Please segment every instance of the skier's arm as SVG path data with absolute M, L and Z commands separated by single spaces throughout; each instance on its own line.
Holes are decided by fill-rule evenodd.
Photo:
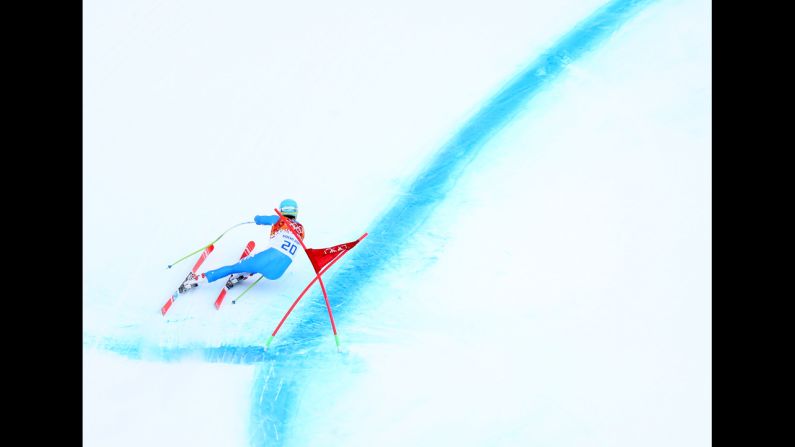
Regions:
M 276 223 L 279 219 L 278 215 L 258 215 L 254 217 L 254 222 L 258 225 L 272 225 Z

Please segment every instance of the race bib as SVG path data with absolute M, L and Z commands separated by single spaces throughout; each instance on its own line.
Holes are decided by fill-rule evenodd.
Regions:
M 274 234 L 271 238 L 270 242 L 271 246 L 288 256 L 292 259 L 300 248 L 301 244 L 293 234 L 288 230 L 282 230 Z

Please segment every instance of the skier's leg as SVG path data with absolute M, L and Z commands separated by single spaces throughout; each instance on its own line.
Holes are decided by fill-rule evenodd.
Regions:
M 246 275 L 236 276 L 236 282 L 244 279 L 250 276 L 250 272 L 257 272 L 257 266 L 262 263 L 263 259 L 269 256 L 261 257 L 259 262 L 254 260 L 264 252 L 252 257 L 244 259 L 234 264 L 208 271 L 199 275 L 193 275 L 180 286 L 180 292 L 194 288 L 203 283 L 210 283 L 232 274 L 241 273 Z
M 249 271 L 242 261 L 241 262 L 205 272 L 204 274 L 209 282 L 213 282 L 217 280 L 225 277 L 231 274 L 238 273 L 245 273 L 249 272 Z
M 291 263 L 291 259 L 287 256 L 278 252 L 276 249 L 270 248 L 253 256 L 242 260 L 235 264 L 208 271 L 204 273 L 208 282 L 213 282 L 232 274 L 241 273 L 251 274 L 252 273 L 259 273 L 269 279 L 274 280 L 280 277 Z
M 249 271 L 258 273 L 270 280 L 279 279 L 293 260 L 272 247 L 252 257 L 247 259 L 248 263 Z

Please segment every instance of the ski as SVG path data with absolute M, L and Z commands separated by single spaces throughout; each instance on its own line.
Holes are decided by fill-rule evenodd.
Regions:
M 213 251 L 214 247 L 213 245 L 209 245 L 202 253 L 190 272 L 183 283 L 190 278 L 191 274 L 195 275 L 201 265 L 212 251 Z M 179 291 L 175 291 L 167 301 L 161 308 L 161 313 L 164 317 L 172 305 L 179 295 Z
M 224 287 L 215 301 L 215 309 L 219 310 L 225 297 L 227 293 L 231 288 L 234 284 L 229 285 L 235 275 L 240 275 L 238 274 L 232 274 Z M 253 250 L 255 246 L 255 241 L 249 241 L 244 250 L 240 258 L 241 260 L 245 258 L 250 255 Z

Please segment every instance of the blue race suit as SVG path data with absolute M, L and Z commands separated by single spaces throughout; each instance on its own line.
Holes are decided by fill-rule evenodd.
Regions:
M 294 234 L 287 228 L 289 224 L 303 241 L 304 235 L 304 230 L 302 225 L 296 221 L 285 218 L 280 220 L 278 215 L 269 215 L 261 216 L 254 217 L 254 222 L 258 225 L 271 225 L 269 248 L 255 255 L 228 266 L 205 272 L 208 282 L 213 282 L 234 273 L 258 273 L 271 280 L 275 280 L 282 276 L 291 263 L 295 255 L 301 248 L 301 243 L 296 239 Z

